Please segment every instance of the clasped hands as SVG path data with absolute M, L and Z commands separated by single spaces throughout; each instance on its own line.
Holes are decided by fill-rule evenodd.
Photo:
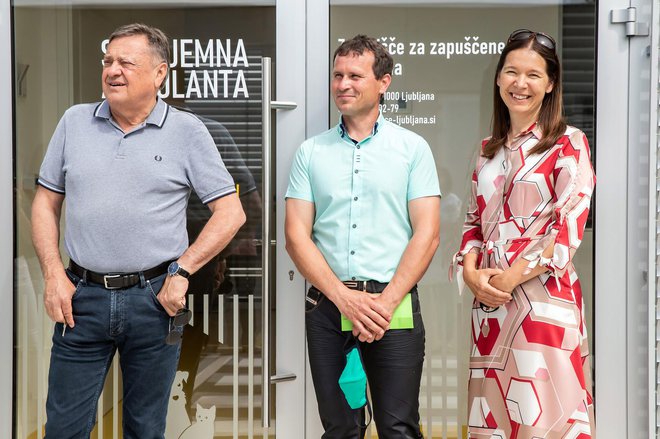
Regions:
M 381 339 L 389 328 L 393 313 L 398 303 L 390 300 L 389 295 L 368 293 L 363 291 L 351 290 L 347 288 L 338 301 L 337 306 L 341 313 L 349 319 L 353 324 L 353 335 L 357 337 L 360 341 L 370 343 Z
M 463 279 L 479 302 L 489 307 L 494 308 L 498 307 L 508 302 L 512 299 L 511 291 L 516 287 L 510 282 L 506 272 L 500 269 L 487 268 L 483 269 L 466 269 L 464 266 L 463 275 Z

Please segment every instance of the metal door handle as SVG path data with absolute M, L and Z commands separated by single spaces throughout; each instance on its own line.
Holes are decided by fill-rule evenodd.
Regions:
M 275 109 L 290 110 L 297 108 L 297 104 L 293 102 L 281 101 L 271 101 L 271 109 Z
M 271 101 L 271 61 L 270 57 L 263 57 L 262 62 L 262 154 L 263 209 L 262 242 L 274 244 L 274 240 L 270 240 L 270 219 L 271 189 L 270 185 L 271 171 L 271 110 L 276 109 L 291 110 L 297 107 L 297 103 L 275 101 Z M 262 424 L 265 429 L 270 427 L 270 385 L 273 381 L 270 375 L 270 294 L 269 285 L 270 263 L 270 246 L 263 246 L 262 251 L 262 323 L 263 327 L 262 334 Z
M 296 379 L 296 375 L 293 373 L 286 373 L 282 374 L 277 374 L 270 377 L 270 383 L 273 384 L 290 381 L 292 381 Z
M 263 240 L 261 239 L 252 239 L 252 242 L 254 246 L 259 246 L 263 245 Z M 270 243 L 271 246 L 276 246 L 276 240 L 271 240 Z

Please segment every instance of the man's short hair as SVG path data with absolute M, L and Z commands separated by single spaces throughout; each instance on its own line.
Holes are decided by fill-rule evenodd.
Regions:
M 169 64 L 170 52 L 169 42 L 167 37 L 164 32 L 157 28 L 140 23 L 135 23 L 121 26 L 113 31 L 109 37 L 109 42 L 117 38 L 140 35 L 144 35 L 147 38 L 149 46 L 158 62 L 164 62 Z
M 343 42 L 336 50 L 333 57 L 333 63 L 337 56 L 346 56 L 350 54 L 362 55 L 365 51 L 369 51 L 373 53 L 375 60 L 373 66 L 373 71 L 376 79 L 380 79 L 386 74 L 392 75 L 394 62 L 392 57 L 387 51 L 383 45 L 373 38 L 361 34 Z

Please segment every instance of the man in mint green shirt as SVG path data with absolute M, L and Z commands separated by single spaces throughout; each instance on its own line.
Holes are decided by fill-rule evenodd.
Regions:
M 362 438 L 365 431 L 341 392 L 338 381 L 346 362 L 344 348 L 357 336 L 370 387 L 379 438 L 420 438 L 418 398 L 424 354 L 424 331 L 416 285 L 428 267 L 439 242 L 440 190 L 434 161 L 429 146 L 420 136 L 385 120 L 379 111 L 379 100 L 390 84 L 393 61 L 382 45 L 373 39 L 360 35 L 343 43 L 335 52 L 331 86 L 333 98 L 342 116 L 337 126 L 304 142 L 297 152 L 292 166 L 286 204 L 286 228 L 287 250 L 299 270 L 312 285 L 306 296 L 306 327 L 312 375 L 326 438 Z M 342 314 L 353 330 L 342 331 Z

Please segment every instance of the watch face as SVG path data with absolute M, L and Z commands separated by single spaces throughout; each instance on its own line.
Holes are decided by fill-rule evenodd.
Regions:
M 179 266 L 177 262 L 172 262 L 168 267 L 168 273 L 171 277 L 172 276 L 176 275 L 179 269 Z

